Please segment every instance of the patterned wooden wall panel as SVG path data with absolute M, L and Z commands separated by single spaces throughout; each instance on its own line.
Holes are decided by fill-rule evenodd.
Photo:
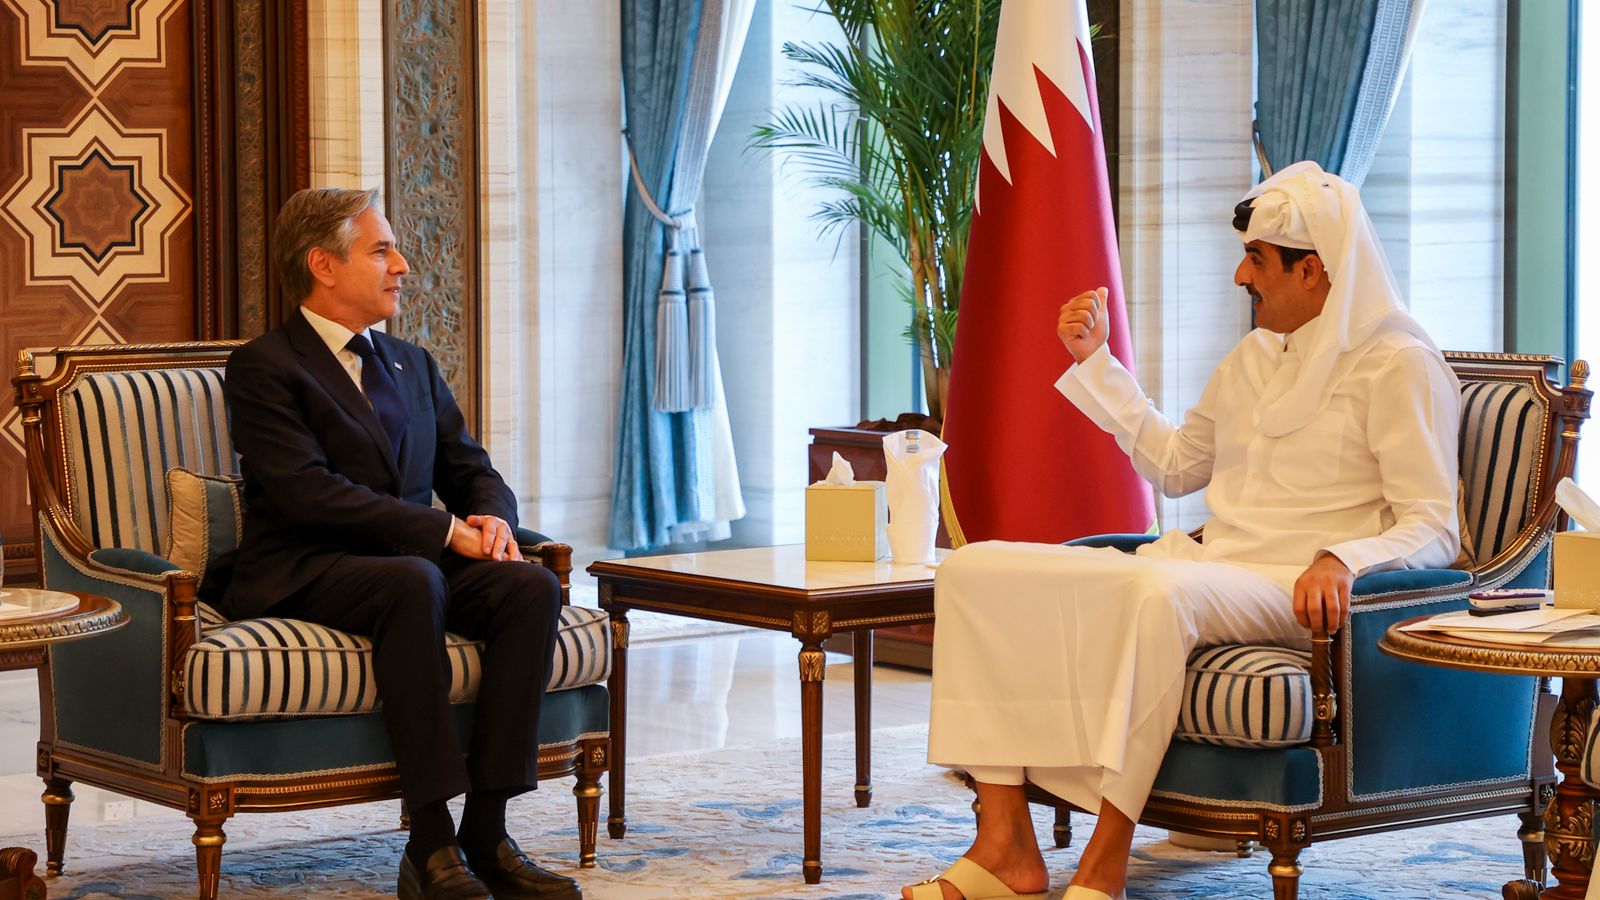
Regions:
M 186 340 L 196 336 L 193 105 L 192 5 L 205 0 L 0 0 L 0 195 L 0 361 L 9 368 L 21 347 L 81 342 Z M 0 525 L 10 558 L 31 548 L 32 530 L 26 499 L 20 423 L 8 388 L 0 398 Z
M 385 14 L 387 164 L 386 211 L 412 269 L 401 310 L 391 327 L 396 334 L 426 346 L 437 359 L 472 428 L 478 423 L 479 193 L 477 137 L 476 3 L 471 0 L 392 0 Z

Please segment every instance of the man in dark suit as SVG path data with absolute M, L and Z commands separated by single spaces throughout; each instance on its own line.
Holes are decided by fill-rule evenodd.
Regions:
M 373 191 L 303 190 L 287 201 L 276 226 L 277 263 L 287 295 L 302 303 L 283 326 L 238 348 L 229 360 L 225 385 L 235 446 L 241 454 L 246 512 L 236 568 L 222 605 L 229 617 L 272 615 L 308 620 L 372 638 L 374 676 L 413 825 L 398 877 L 400 898 L 567 900 L 582 897 L 575 881 L 537 868 L 505 833 L 506 800 L 536 784 L 538 713 L 549 675 L 560 602 L 559 582 L 549 570 L 522 562 L 515 536 L 516 500 L 474 438 L 429 352 L 369 328 L 396 314 L 407 264 Z M 446 630 L 485 642 L 474 729 L 465 753 L 451 724 Z M 459 833 L 445 802 L 465 792 L 466 801 Z M 435 492 L 446 509 L 430 505 Z

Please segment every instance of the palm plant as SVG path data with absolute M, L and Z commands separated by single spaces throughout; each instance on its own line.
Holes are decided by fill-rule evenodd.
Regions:
M 796 86 L 821 89 L 826 96 L 810 105 L 786 105 L 753 132 L 751 147 L 781 152 L 799 165 L 811 183 L 837 192 L 813 213 L 826 235 L 858 221 L 898 249 L 910 275 L 903 294 L 914 314 L 905 334 L 920 348 L 925 392 L 931 416 L 942 417 L 956 323 L 999 11 L 999 0 L 824 0 L 821 9 L 839 22 L 847 43 L 785 43 L 781 53 L 799 67 Z

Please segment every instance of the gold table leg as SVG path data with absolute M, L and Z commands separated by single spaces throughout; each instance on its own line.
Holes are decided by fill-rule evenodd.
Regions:
M 610 612 L 613 646 L 612 672 L 608 684 L 611 707 L 610 725 L 611 751 L 608 777 L 609 801 L 608 834 L 613 839 L 622 839 L 626 832 L 625 799 L 627 674 L 627 661 L 630 625 L 626 608 L 612 608 Z
M 1545 809 L 1544 838 L 1555 884 L 1536 895 L 1542 900 L 1582 900 L 1586 892 L 1595 853 L 1592 835 L 1594 803 L 1600 796 L 1581 779 L 1580 770 L 1587 729 L 1598 696 L 1594 678 L 1566 676 L 1551 726 L 1550 739 L 1561 778 L 1553 799 Z M 1519 880 L 1507 884 L 1503 890 L 1503 898 L 1534 897 L 1534 882 Z
M 822 869 L 820 858 L 821 820 L 821 762 L 823 687 L 825 656 L 819 637 L 802 638 L 802 647 L 798 658 L 801 690 L 804 846 L 803 871 L 805 883 L 816 884 L 821 881 Z
M 873 670 L 873 632 L 869 630 L 860 630 L 853 633 L 853 658 L 855 703 L 856 770 L 857 774 L 854 795 L 857 806 L 863 808 L 870 805 L 872 797 L 871 768 L 871 689 Z

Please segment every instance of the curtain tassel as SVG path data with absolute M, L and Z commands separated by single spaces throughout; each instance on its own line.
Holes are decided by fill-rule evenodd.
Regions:
M 688 387 L 687 394 L 689 407 L 696 409 L 706 409 L 712 407 L 715 370 L 715 349 L 716 333 L 714 295 L 703 252 L 700 248 L 694 248 L 689 255 L 687 314 L 687 349 L 689 357 Z
M 661 412 L 680 412 L 689 409 L 689 320 L 684 291 L 683 252 L 673 250 L 666 253 L 661 289 L 658 295 L 657 317 L 656 368 L 653 408 Z

